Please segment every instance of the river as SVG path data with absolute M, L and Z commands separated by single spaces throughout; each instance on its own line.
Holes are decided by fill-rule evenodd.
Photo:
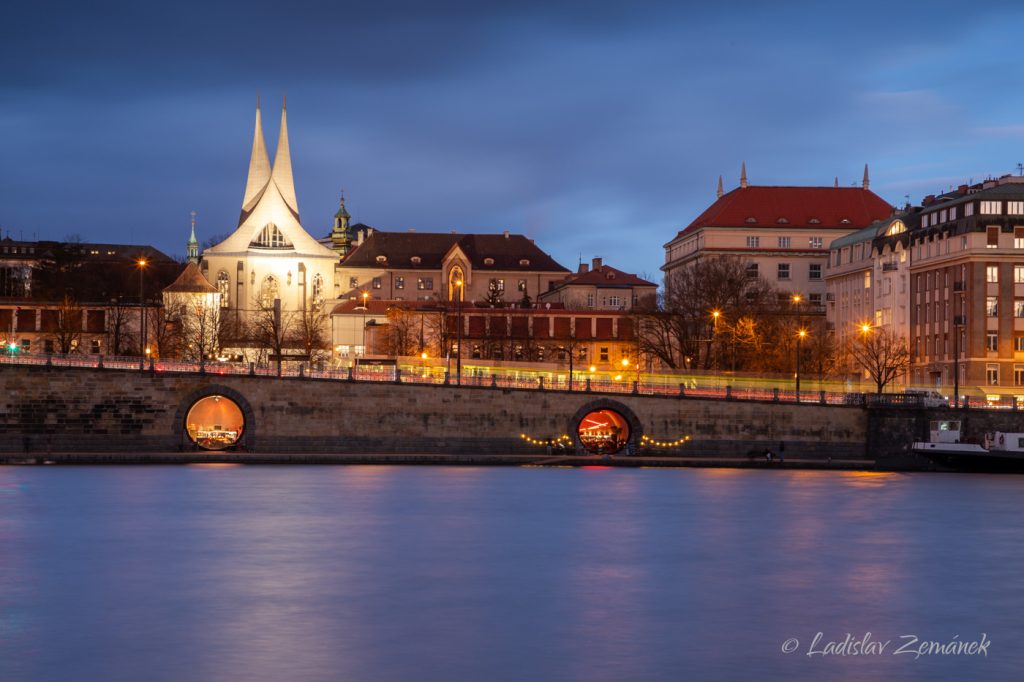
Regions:
M 501 681 L 506 680 L 938 680 L 1017 679 L 1024 664 L 1024 523 L 1024 477 L 1009 476 L 699 469 L 518 468 L 349 466 L 198 466 L 0 467 L 0 680 L 196 681 L 201 680 Z M 975 654 L 895 654 L 911 637 L 943 643 L 979 641 Z

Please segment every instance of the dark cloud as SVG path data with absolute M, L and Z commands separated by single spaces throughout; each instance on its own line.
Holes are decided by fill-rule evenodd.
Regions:
M 874 185 L 890 202 L 929 191 L 928 182 L 1011 169 L 1018 159 L 1006 158 L 1006 139 L 1018 140 L 1020 98 L 1000 75 L 998 44 L 1010 44 L 1020 16 L 1013 4 L 988 4 L 967 15 L 949 12 L 952 3 L 834 6 L 813 2 L 703 4 L 594 2 L 469 2 L 285 3 L 257 1 L 242 3 L 22 3 L 6 8 L 0 31 L 0 225 L 53 238 L 75 231 L 96 239 L 149 241 L 168 251 L 182 252 L 189 209 L 198 209 L 203 234 L 221 233 L 234 227 L 251 136 L 255 93 L 263 95 L 267 136 L 275 142 L 278 98 L 287 90 L 294 161 L 303 221 L 314 234 L 327 231 L 339 188 L 345 186 L 355 218 L 390 229 L 526 231 L 566 264 L 601 254 L 625 269 L 655 273 L 662 260 L 661 246 L 711 201 L 719 173 L 734 186 L 741 161 L 747 161 L 752 181 L 766 184 L 858 182 L 864 162 L 871 162 Z

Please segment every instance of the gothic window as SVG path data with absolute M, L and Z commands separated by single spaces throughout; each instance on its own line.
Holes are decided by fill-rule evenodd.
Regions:
M 457 296 L 465 301 L 464 295 L 464 291 L 459 291 L 458 295 L 455 290 L 460 289 L 464 290 L 465 283 L 465 279 L 463 271 L 461 267 L 457 265 L 450 270 L 448 280 L 448 300 L 455 300 Z M 458 285 L 457 282 L 462 282 L 462 285 Z
M 272 275 L 268 275 L 263 280 L 260 293 L 260 303 L 266 307 L 273 305 L 273 301 L 279 297 L 279 284 L 277 278 Z
M 293 248 L 291 243 L 287 240 L 276 225 L 272 223 L 268 223 L 251 243 L 250 246 L 260 248 Z
M 227 272 L 222 269 L 217 276 L 217 287 L 220 293 L 220 304 L 223 309 L 229 307 L 230 299 L 230 287 L 229 276 Z
M 314 309 L 319 308 L 323 302 L 323 277 L 318 273 L 313 276 L 312 283 L 312 296 Z

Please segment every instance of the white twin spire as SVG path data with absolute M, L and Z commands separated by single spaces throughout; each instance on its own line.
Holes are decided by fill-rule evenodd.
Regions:
M 278 143 L 273 165 L 270 164 L 262 129 L 262 122 L 259 98 L 257 98 L 256 121 L 250 162 L 239 224 L 241 225 L 259 202 L 265 192 L 273 185 L 297 219 L 299 214 L 295 191 L 287 129 L 286 100 L 282 107 L 281 124 Z

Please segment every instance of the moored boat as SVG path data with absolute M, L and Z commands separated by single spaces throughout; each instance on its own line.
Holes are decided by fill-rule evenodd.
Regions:
M 1024 433 L 1009 433 L 997 432 L 985 434 L 983 443 L 961 441 L 961 422 L 957 420 L 940 420 L 929 422 L 929 441 L 914 442 L 911 447 L 911 451 L 928 457 L 939 464 L 957 469 L 973 471 L 991 471 L 1024 472 Z

